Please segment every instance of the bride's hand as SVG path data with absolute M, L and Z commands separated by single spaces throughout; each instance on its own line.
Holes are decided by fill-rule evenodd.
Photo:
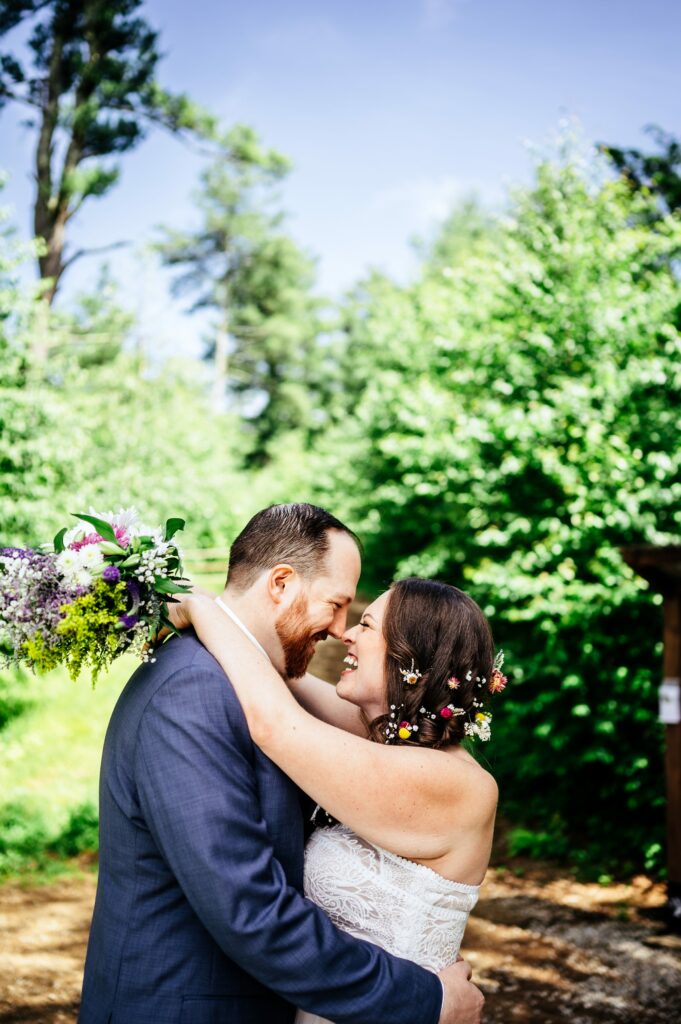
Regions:
M 167 608 L 168 616 L 173 626 L 177 630 L 183 630 L 192 626 L 191 609 L 191 605 L 194 598 L 193 592 L 188 594 L 179 594 L 173 595 L 174 599 L 173 602 L 167 602 Z
M 192 593 L 180 593 L 172 596 L 176 599 L 172 602 L 166 602 L 168 616 L 175 630 L 181 631 L 188 628 L 192 625 L 191 610 L 191 601 L 197 594 L 208 598 L 209 592 L 197 587 Z M 158 647 L 173 631 L 167 626 L 163 626 L 154 637 L 152 641 L 148 642 L 143 649 L 147 651 L 154 647 Z
M 174 628 L 178 630 L 183 630 L 193 626 L 193 611 L 199 602 L 214 602 L 215 594 L 201 587 L 194 587 L 190 593 L 178 593 L 173 596 L 175 601 L 167 603 L 168 616 Z

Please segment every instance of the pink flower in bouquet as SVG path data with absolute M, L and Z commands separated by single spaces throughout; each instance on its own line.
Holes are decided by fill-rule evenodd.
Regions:
M 104 538 L 99 533 L 93 532 L 80 539 L 69 544 L 70 549 L 77 551 L 86 546 L 103 542 Z M 118 526 L 113 527 L 117 541 L 121 547 L 126 548 L 130 542 L 129 537 L 123 527 Z

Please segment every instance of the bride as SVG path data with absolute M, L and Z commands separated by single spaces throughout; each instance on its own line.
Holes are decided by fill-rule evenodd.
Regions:
M 285 682 L 267 659 L 206 593 L 194 593 L 169 606 L 175 627 L 192 627 L 229 677 L 240 700 L 254 743 L 318 804 L 317 824 L 327 823 L 315 831 L 305 850 L 305 895 L 323 908 L 338 927 L 436 972 L 456 960 L 470 911 L 474 908 L 490 855 L 498 791 L 494 779 L 460 744 L 465 735 L 488 739 L 490 716 L 483 711 L 486 696 L 506 684 L 494 655 L 491 630 L 480 608 L 464 592 L 443 583 L 413 578 L 397 582 L 366 609 L 358 625 L 344 633 L 345 667 L 336 688 L 308 674 Z M 296 1024 L 323 1024 L 320 1018 L 298 1010 Z

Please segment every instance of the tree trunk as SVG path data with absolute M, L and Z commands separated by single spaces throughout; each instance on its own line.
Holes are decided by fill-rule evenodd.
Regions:
M 64 221 L 55 233 L 55 218 L 52 167 L 54 133 L 58 122 L 59 102 L 62 90 L 61 66 L 63 51 L 63 38 L 55 31 L 47 78 L 44 84 L 44 94 L 42 100 L 42 117 L 36 152 L 36 180 L 37 190 L 34 209 L 34 229 L 36 237 L 44 239 L 48 252 L 38 257 L 38 268 L 40 277 L 53 279 L 50 287 L 43 295 L 48 304 L 52 303 L 63 268 Z
M 41 279 L 49 279 L 50 283 L 43 293 L 44 298 L 48 305 L 52 305 L 64 267 L 64 261 L 63 257 L 66 216 L 60 216 L 52 224 L 48 224 L 39 237 L 43 238 L 47 247 L 47 252 L 38 258 L 39 270 Z

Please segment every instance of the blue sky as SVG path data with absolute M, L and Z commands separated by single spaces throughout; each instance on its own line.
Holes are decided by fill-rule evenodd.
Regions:
M 499 204 L 509 183 L 528 180 L 531 164 L 526 142 L 547 146 L 565 117 L 578 118 L 585 138 L 631 145 L 645 143 L 640 128 L 653 121 L 681 135 L 681 5 L 673 0 L 589 0 L 254 0 L 148 0 L 143 13 L 160 32 L 165 57 L 158 76 L 169 89 L 187 91 L 228 123 L 251 122 L 266 142 L 290 156 L 295 169 L 282 191 L 291 233 L 318 259 L 320 290 L 340 294 L 371 265 L 404 279 L 415 269 L 409 238 L 429 232 L 457 198 L 474 191 L 488 204 Z M 156 134 L 123 160 L 122 182 L 105 200 L 88 202 L 73 225 L 73 245 L 101 245 L 125 237 L 136 245 L 109 258 L 129 304 L 141 315 L 146 343 L 167 352 L 196 350 L 200 326 L 168 298 L 168 277 L 141 248 L 159 223 L 188 227 L 192 222 L 191 192 L 200 166 L 197 157 L 167 136 Z M 0 119 L 0 163 L 11 175 L 5 194 L 21 232 L 30 233 L 32 134 L 20 127 L 21 113 L 7 107 Z M 78 263 L 64 280 L 63 299 L 96 278 L 97 260 Z

